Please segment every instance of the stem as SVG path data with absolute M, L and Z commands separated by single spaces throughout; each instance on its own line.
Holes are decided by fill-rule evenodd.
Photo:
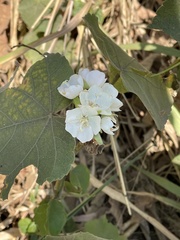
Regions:
M 98 135 L 94 135 L 94 139 L 96 140 L 99 145 L 103 145 L 103 142 L 101 137 L 100 134 L 96 134 Z
M 60 180 L 56 180 L 54 187 L 54 199 L 59 199 L 60 196 L 64 185 L 64 178 Z
M 180 65 L 180 59 L 178 59 L 178 60 L 166 69 L 158 73 L 150 75 L 152 76 L 150 77 L 153 77 L 163 75 L 171 70 L 176 67 Z
M 77 107 L 80 105 L 80 100 L 78 95 L 77 97 L 73 99 L 73 102 L 76 108 Z
M 38 50 L 33 47 L 29 46 L 25 44 L 19 44 L 14 46 L 13 45 L 12 49 L 16 47 L 25 47 L 35 51 L 41 55 L 41 56 L 45 57 L 45 55 L 43 54 Z
M 116 145 L 115 140 L 113 136 L 110 136 L 111 140 L 111 143 L 114 157 L 115 163 L 117 169 L 117 173 L 119 177 L 120 181 L 120 184 L 122 188 L 122 192 L 124 196 L 127 208 L 129 215 L 133 215 L 132 214 L 129 202 L 127 195 L 127 193 L 125 185 L 122 171 L 120 163 L 120 161 L 116 147 Z

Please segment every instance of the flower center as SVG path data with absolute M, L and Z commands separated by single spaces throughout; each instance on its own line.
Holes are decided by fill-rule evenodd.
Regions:
M 89 125 L 88 118 L 87 116 L 83 116 L 80 121 L 80 129 L 82 132 L 83 128 L 84 128 L 88 126 Z

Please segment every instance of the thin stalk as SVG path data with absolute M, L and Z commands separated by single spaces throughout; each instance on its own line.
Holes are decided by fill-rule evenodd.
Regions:
M 46 12 L 52 4 L 54 0 L 51 0 L 43 10 L 41 13 L 32 25 L 31 29 L 29 30 L 32 31 L 33 30 L 42 18 Z
M 57 0 L 59 1 L 56 1 L 52 12 L 51 15 L 50 19 L 49 19 L 48 23 L 44 36 L 45 36 L 49 35 L 52 29 L 53 23 L 56 15 L 62 3 L 62 0 Z M 42 50 L 45 50 L 46 43 L 43 43 L 41 47 Z
M 180 59 L 177 60 L 177 61 L 164 70 L 158 73 L 150 75 L 150 77 L 160 76 L 163 75 L 173 69 L 178 66 L 180 66 Z
M 117 150 L 114 137 L 111 134 L 110 139 L 111 137 L 111 143 L 114 157 L 115 163 L 117 170 L 118 175 L 120 180 L 120 184 L 122 188 L 122 192 L 125 198 L 126 205 L 128 210 L 129 215 L 133 215 L 132 214 L 129 202 L 127 195 L 127 193 L 124 181 L 122 170 L 120 165 L 120 161 Z
M 59 199 L 62 192 L 62 190 L 64 186 L 64 179 L 60 179 L 62 180 L 56 180 L 54 187 L 54 199 Z

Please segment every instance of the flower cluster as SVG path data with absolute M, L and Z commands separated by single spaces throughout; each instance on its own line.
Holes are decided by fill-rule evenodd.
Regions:
M 90 70 L 86 68 L 84 69 L 80 69 L 78 73 L 71 76 L 69 80 L 64 81 L 58 88 L 59 93 L 65 97 L 74 101 L 76 108 L 66 112 L 66 119 L 65 121 L 66 125 L 65 129 L 74 137 L 83 143 L 87 142 L 91 140 L 102 131 L 102 130 L 108 134 L 113 135 L 115 130 L 117 130 L 116 121 L 113 112 L 120 111 L 120 107 L 124 104 L 117 98 L 118 92 L 116 88 L 112 85 L 106 82 L 105 74 L 97 70 Z

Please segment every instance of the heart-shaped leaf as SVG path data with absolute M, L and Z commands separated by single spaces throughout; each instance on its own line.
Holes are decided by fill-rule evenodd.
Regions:
M 99 28 L 98 23 L 97 17 L 94 15 L 87 14 L 84 19 L 94 38 L 98 46 L 102 53 L 119 72 L 124 85 L 127 91 L 135 93 L 141 100 L 151 115 L 155 122 L 159 130 L 162 130 L 168 118 L 170 113 L 173 100 L 162 81 L 161 77 L 152 77 L 150 73 L 140 64 L 134 59 L 130 57 L 117 45 Z
M 120 240 L 125 239 L 122 235 L 122 238 L 120 237 L 118 232 L 118 228 L 111 223 L 107 220 L 106 216 L 102 216 L 101 218 L 88 221 L 85 225 L 85 231 L 90 232 L 90 233 L 95 235 L 99 237 L 110 239 L 116 240 Z
M 148 26 L 151 28 L 159 29 L 164 31 L 165 33 L 170 35 L 170 36 L 178 41 L 180 41 L 180 33 L 179 29 L 180 23 L 180 1 L 178 0 L 166 0 L 162 3 L 164 4 L 157 10 L 157 16 L 155 16 L 152 22 L 153 23 Z
M 34 220 L 37 226 L 38 230 L 38 234 L 43 236 L 44 235 L 51 234 L 49 235 L 55 236 L 59 234 L 62 230 L 65 224 L 67 219 L 67 215 L 65 211 L 64 207 L 61 202 L 60 202 L 56 199 L 52 199 L 48 202 L 44 201 L 35 209 L 35 215 Z
M 80 233 L 67 234 L 63 236 L 47 236 L 43 239 L 46 240 L 109 240 L 106 238 L 107 239 L 103 238 L 102 238 L 95 236 L 94 235 L 87 232 L 83 233 L 84 232 L 78 232 Z
M 31 164 L 32 164 L 38 168 L 38 183 L 42 184 L 45 180 L 52 181 L 56 179 L 60 179 L 67 174 L 74 159 L 74 147 L 75 143 L 70 134 L 65 131 L 64 118 L 55 113 L 68 105 L 71 102 L 58 93 L 57 88 L 62 82 L 70 77 L 73 73 L 73 72 L 67 60 L 59 54 L 49 54 L 43 60 L 39 61 L 30 68 L 26 75 L 23 83 L 20 87 L 6 90 L 0 93 L 0 135 L 0 173 L 7 175 L 6 182 L 6 188 L 3 192 L 3 198 L 7 197 L 10 188 L 13 183 L 14 179 L 21 169 Z
M 70 172 L 69 176 L 70 180 L 70 181 L 72 185 L 78 188 L 79 192 L 84 193 L 86 192 L 89 185 L 89 180 L 90 176 L 89 171 L 87 167 L 81 164 L 77 166 Z

